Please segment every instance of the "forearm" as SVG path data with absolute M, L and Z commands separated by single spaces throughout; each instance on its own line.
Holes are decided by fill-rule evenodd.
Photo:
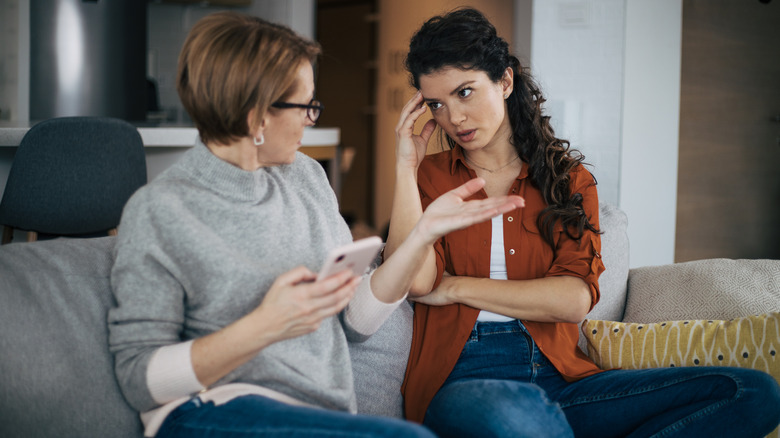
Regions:
M 416 170 L 399 165 L 396 171 L 396 183 L 388 237 L 384 251 L 384 255 L 386 263 L 391 260 L 391 256 L 399 250 L 405 242 L 409 241 L 412 233 L 423 214 L 423 210 L 417 185 Z M 399 266 L 402 258 L 413 257 L 416 264 L 415 275 L 406 279 L 407 287 L 404 293 L 408 291 L 414 296 L 429 292 L 436 277 L 436 264 L 433 246 L 426 244 L 424 248 L 412 248 L 414 241 L 404 249 L 405 254 L 399 255 L 393 262 L 393 268 L 386 270 L 398 272 L 399 276 L 413 266 Z
M 394 302 L 402 298 L 408 293 L 412 296 L 423 295 L 430 291 L 435 277 L 435 258 L 432 243 L 426 240 L 416 228 L 412 228 L 403 242 L 397 246 L 391 257 L 385 256 L 385 261 L 377 269 L 371 278 L 371 287 L 376 297 L 380 300 L 387 303 Z M 431 271 L 427 276 L 423 271 L 427 269 Z
M 397 166 L 395 187 L 388 236 L 384 252 L 386 257 L 392 255 L 408 236 L 422 216 L 423 211 L 417 185 L 416 170 Z
M 271 331 L 262 329 L 264 321 L 253 312 L 222 329 L 209 335 L 196 339 L 193 343 L 191 351 L 192 367 L 200 383 L 207 387 L 213 384 L 226 375 L 253 358 L 263 349 L 276 341 Z
M 556 276 L 529 280 L 498 280 L 469 277 L 449 277 L 439 286 L 451 301 L 519 319 L 540 322 L 566 322 L 577 323 L 581 321 L 590 309 L 591 301 L 590 291 L 586 283 L 581 278 L 570 276 Z
M 155 404 L 161 405 L 207 388 L 236 368 L 249 360 L 262 349 L 265 340 L 263 336 L 247 336 L 248 332 L 244 321 L 240 320 L 221 330 L 192 341 L 168 345 L 158 348 L 152 355 L 145 372 L 145 383 Z

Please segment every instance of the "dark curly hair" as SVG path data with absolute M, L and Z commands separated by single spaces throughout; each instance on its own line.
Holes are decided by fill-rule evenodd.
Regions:
M 481 12 L 471 8 L 462 8 L 428 20 L 412 37 L 405 65 L 410 74 L 411 85 L 418 89 L 420 76 L 432 73 L 444 67 L 456 67 L 460 69 L 484 71 L 492 81 L 497 82 L 502 78 L 507 67 L 511 67 L 514 73 L 514 87 L 511 95 L 507 100 L 507 109 L 512 130 L 511 142 L 522 161 L 528 165 L 529 178 L 533 186 L 540 190 L 547 205 L 536 221 L 545 240 L 554 247 L 553 229 L 556 222 L 560 221 L 566 233 L 573 239 L 580 239 L 585 229 L 600 233 L 587 218 L 582 206 L 582 194 L 572 193 L 569 186 L 570 172 L 584 160 L 584 156 L 575 149 L 571 149 L 568 141 L 556 138 L 547 116 L 543 114 L 542 104 L 546 101 L 528 68 L 524 68 L 516 57 L 510 54 L 507 42 L 497 35 L 496 29 Z M 455 141 L 445 134 L 446 141 L 450 148 L 455 146 Z

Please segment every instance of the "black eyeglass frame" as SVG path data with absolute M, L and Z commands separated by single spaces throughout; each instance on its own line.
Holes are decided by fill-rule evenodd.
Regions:
M 299 108 L 308 110 L 306 112 L 307 116 L 312 122 L 316 123 L 322 113 L 324 109 L 324 105 L 316 99 L 312 99 L 308 104 L 302 104 L 283 102 L 274 102 L 269 106 L 280 109 Z M 312 113 L 315 113 L 315 116 L 312 116 Z

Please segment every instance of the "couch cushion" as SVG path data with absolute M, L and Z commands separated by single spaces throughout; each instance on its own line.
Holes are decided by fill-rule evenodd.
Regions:
M 604 320 L 622 320 L 626 299 L 626 291 L 629 268 L 629 245 L 627 233 L 627 217 L 625 213 L 615 206 L 605 203 L 600 203 L 600 227 L 603 232 L 601 236 L 602 248 L 602 261 L 606 267 L 599 279 L 599 284 L 601 295 L 600 300 L 588 315 L 588 318 Z M 586 350 L 586 341 L 584 336 L 580 336 L 579 345 L 582 350 Z
M 90 239 L 60 239 L 30 243 L 15 243 L 0 247 L 0 352 L 0 409 L 3 419 L 0 423 L 0 437 L 58 436 L 99 437 L 138 437 L 143 434 L 139 417 L 124 401 L 114 376 L 113 359 L 108 350 L 106 319 L 107 310 L 113 300 L 108 279 L 112 262 L 111 252 L 115 237 Z
M 601 297 L 599 302 L 589 314 L 589 318 L 613 320 L 621 320 L 625 306 L 627 282 L 629 271 L 629 245 L 627 231 L 627 217 L 625 213 L 615 206 L 600 202 L 600 227 L 603 232 L 601 236 L 602 246 L 602 261 L 606 267 L 599 279 Z
M 689 319 L 731 319 L 739 317 L 780 311 L 780 260 L 756 260 L 709 259 L 659 266 L 636 268 L 630 271 L 626 309 L 623 322 L 654 322 Z M 590 318 L 595 319 L 612 319 L 608 318 Z
M 350 343 L 349 347 L 354 373 L 358 412 L 362 414 L 403 418 L 403 399 L 400 389 L 404 377 L 411 344 L 413 311 L 410 303 L 402 303 L 375 334 L 362 343 Z

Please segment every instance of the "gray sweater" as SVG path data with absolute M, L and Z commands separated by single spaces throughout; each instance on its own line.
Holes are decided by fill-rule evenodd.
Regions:
M 116 259 L 111 278 L 116 304 L 109 312 L 110 347 L 115 357 L 116 374 L 125 397 L 139 412 L 147 411 L 164 403 L 152 396 L 147 379 L 147 368 L 154 353 L 162 347 L 178 345 L 221 329 L 257 307 L 277 276 L 303 264 L 316 273 L 330 249 L 352 241 L 350 231 L 340 215 L 335 196 L 320 165 L 300 152 L 293 164 L 262 169 L 252 172 L 244 171 L 215 157 L 200 141 L 180 161 L 133 195 L 124 210 L 116 250 Z M 326 320 L 314 333 L 274 344 L 221 380 L 216 386 L 227 383 L 247 383 L 264 387 L 313 405 L 331 409 L 355 411 L 355 398 L 347 342 L 348 335 L 358 338 L 369 333 L 351 324 L 348 311 Z M 360 288 L 370 288 L 365 278 Z M 394 307 L 383 312 L 389 315 Z

